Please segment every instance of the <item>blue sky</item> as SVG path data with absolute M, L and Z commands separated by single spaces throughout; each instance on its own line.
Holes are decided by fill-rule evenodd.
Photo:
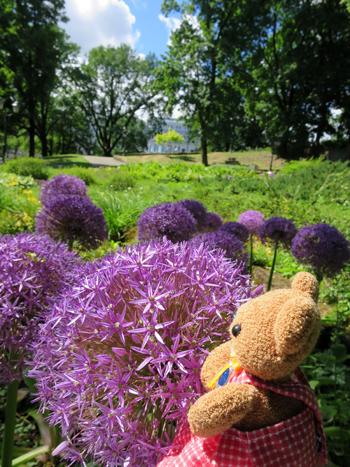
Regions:
M 159 56 L 166 51 L 170 31 L 178 25 L 179 20 L 175 18 L 166 18 L 160 12 L 162 0 L 66 0 L 66 12 L 71 21 L 64 26 L 73 41 L 77 43 L 85 54 L 93 47 L 100 45 L 111 45 L 116 46 L 122 43 L 129 43 L 139 54 L 155 53 Z

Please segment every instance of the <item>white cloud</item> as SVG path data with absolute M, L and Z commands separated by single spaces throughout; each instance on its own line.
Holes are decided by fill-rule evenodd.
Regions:
M 168 17 L 162 14 L 159 14 L 158 17 L 160 21 L 164 24 L 169 31 L 170 34 L 172 32 L 179 28 L 181 24 L 181 20 L 180 18 L 172 17 Z
M 66 11 L 70 21 L 64 26 L 72 40 L 80 45 L 84 53 L 90 50 L 90 49 L 99 45 L 110 45 L 117 46 L 122 43 L 126 43 L 134 47 L 140 36 L 140 32 L 134 28 L 136 19 L 129 7 L 124 0 L 66 0 Z
M 169 35 L 168 42 L 168 46 L 170 42 L 170 37 L 172 33 L 180 27 L 183 20 L 185 19 L 192 25 L 194 29 L 199 30 L 200 30 L 198 19 L 196 16 L 187 14 L 182 17 L 183 18 L 175 17 L 168 17 L 162 14 L 159 14 L 158 17 L 161 22 L 165 25 L 168 30 Z

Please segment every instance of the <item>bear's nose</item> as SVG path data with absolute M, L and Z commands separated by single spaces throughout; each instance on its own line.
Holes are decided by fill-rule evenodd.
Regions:
M 237 324 L 233 326 L 231 331 L 233 336 L 236 337 L 238 336 L 241 330 L 241 325 L 239 324 Z

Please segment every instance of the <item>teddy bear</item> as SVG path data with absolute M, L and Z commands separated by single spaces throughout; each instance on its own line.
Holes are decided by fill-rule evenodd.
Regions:
M 295 276 L 290 289 L 272 290 L 245 303 L 238 310 L 230 327 L 231 339 L 215 348 L 206 358 L 201 371 L 201 381 L 206 392 L 190 407 L 187 419 L 181 422 L 170 450 L 157 467 L 255 466 L 260 467 L 279 467 L 283 466 L 308 467 L 321 466 L 327 463 L 326 444 L 321 415 L 315 397 L 299 367 L 312 350 L 318 338 L 320 329 L 320 315 L 317 305 L 318 283 L 314 276 L 304 271 Z

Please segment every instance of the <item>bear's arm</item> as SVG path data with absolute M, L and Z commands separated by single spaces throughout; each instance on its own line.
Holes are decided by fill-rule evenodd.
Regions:
M 189 410 L 188 419 L 191 431 L 195 435 L 205 437 L 214 436 L 227 430 L 244 418 L 249 412 L 253 411 L 259 399 L 259 394 L 257 389 L 251 385 L 245 384 L 228 383 L 227 385 L 217 388 L 210 392 L 205 394 L 198 399 Z
M 231 340 L 213 349 L 207 357 L 202 367 L 201 372 L 201 380 L 204 387 L 207 391 L 211 390 L 208 386 L 209 383 L 216 375 L 228 362 L 230 357 L 231 349 Z

